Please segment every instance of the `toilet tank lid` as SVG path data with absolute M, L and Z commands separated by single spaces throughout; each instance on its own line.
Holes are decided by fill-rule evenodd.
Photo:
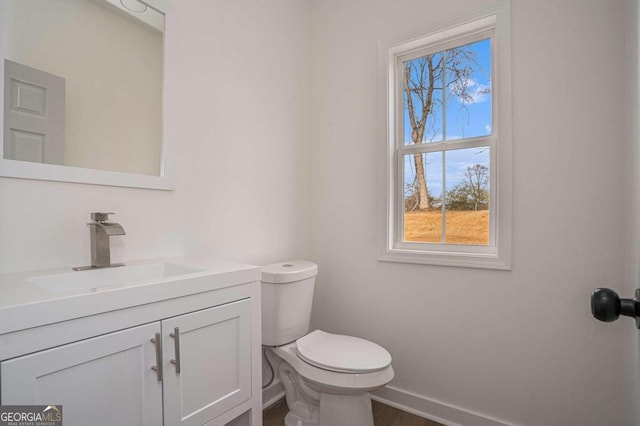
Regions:
M 263 266 L 261 269 L 262 275 L 262 281 L 268 283 L 288 283 L 303 280 L 317 275 L 317 265 L 313 262 L 302 260 L 291 260 Z

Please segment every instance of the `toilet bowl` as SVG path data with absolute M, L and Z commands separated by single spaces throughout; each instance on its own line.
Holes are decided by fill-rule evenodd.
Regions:
M 309 322 L 317 265 L 306 261 L 290 261 L 262 267 L 263 344 L 269 347 L 270 352 L 281 360 L 277 373 L 285 389 L 287 404 L 290 410 L 285 419 L 285 426 L 374 426 L 369 392 L 380 388 L 390 382 L 394 376 L 390 354 L 381 346 L 361 338 L 330 333 L 320 330 L 309 332 Z

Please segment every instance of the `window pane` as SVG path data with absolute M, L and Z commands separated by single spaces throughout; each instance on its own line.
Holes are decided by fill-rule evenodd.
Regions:
M 433 54 L 403 62 L 403 88 L 404 115 L 403 119 L 404 127 L 404 144 L 425 143 L 442 141 L 443 135 L 443 104 L 442 100 L 443 94 L 443 52 Z
M 446 175 L 445 243 L 462 244 L 489 245 L 489 147 L 475 148 L 445 151 Z
M 413 154 L 404 156 L 404 241 L 413 242 L 420 242 L 441 243 L 442 237 L 442 151 L 433 153 Z M 420 174 L 420 170 L 425 171 Z
M 492 135 L 491 68 L 491 39 L 486 39 L 451 49 L 446 51 L 446 78 L 447 82 L 446 113 L 446 140 Z

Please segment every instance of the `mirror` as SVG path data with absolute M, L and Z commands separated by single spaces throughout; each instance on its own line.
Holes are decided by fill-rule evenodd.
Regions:
M 2 117 L 3 139 L 0 172 L 2 176 L 164 189 L 170 189 L 165 168 L 166 156 L 162 122 L 165 14 L 156 0 L 2 0 L 2 43 L 4 100 Z

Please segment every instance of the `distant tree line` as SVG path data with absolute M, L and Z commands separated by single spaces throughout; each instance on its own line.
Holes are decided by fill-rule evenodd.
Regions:
M 462 181 L 445 193 L 446 210 L 463 211 L 469 211 L 488 210 L 489 206 L 489 170 L 485 165 L 477 164 L 467 167 Z M 427 210 L 424 208 L 420 208 L 420 186 L 417 178 L 413 182 L 405 186 L 405 202 L 404 207 L 406 212 L 410 212 L 416 210 Z M 428 192 L 428 196 L 429 204 L 427 209 L 432 210 L 442 208 L 442 200 Z

